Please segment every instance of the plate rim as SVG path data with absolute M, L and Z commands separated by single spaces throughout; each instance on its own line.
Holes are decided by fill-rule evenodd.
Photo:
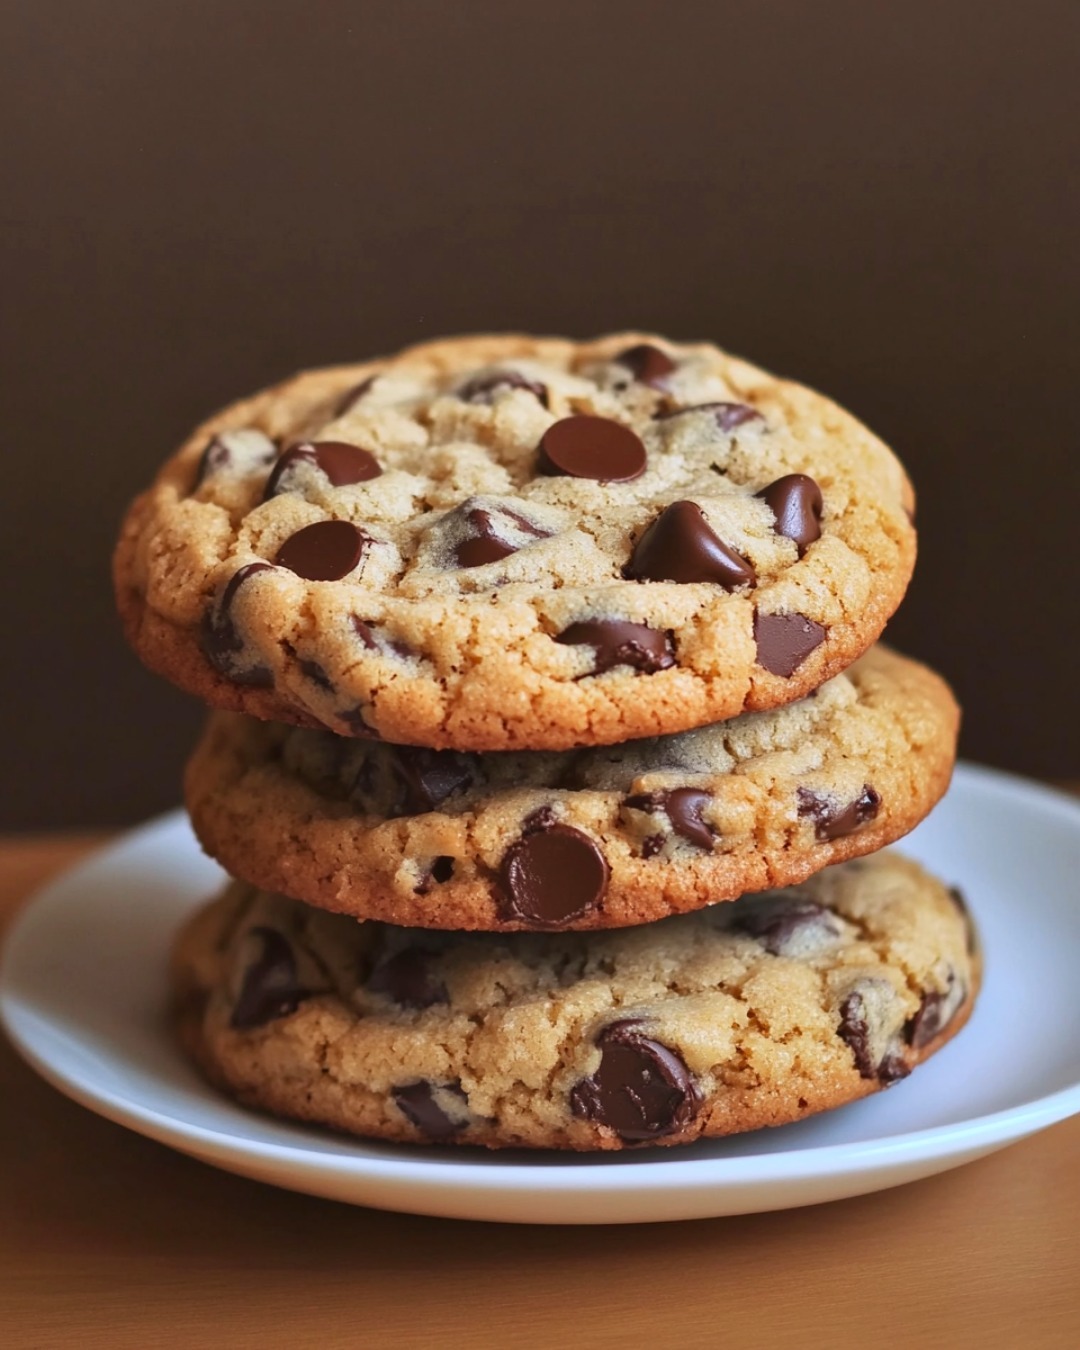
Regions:
M 20 1023 L 37 1016 L 10 987 L 21 941 L 26 940 L 36 912 L 93 870 L 108 868 L 120 854 L 184 823 L 183 809 L 173 809 L 125 831 L 30 893 L 7 928 L 0 954 L 0 1023 L 15 1050 L 46 1082 L 78 1104 L 118 1124 L 189 1154 L 200 1144 L 198 1155 L 287 1165 L 315 1175 L 427 1186 L 446 1194 L 509 1192 L 549 1196 L 698 1189 L 722 1190 L 739 1185 L 781 1184 L 822 1176 L 852 1178 L 872 1171 L 884 1161 L 899 1166 L 930 1156 L 936 1160 L 974 1154 L 1047 1127 L 1080 1112 L 1080 1081 L 1020 1104 L 960 1121 L 865 1140 L 784 1149 L 760 1154 L 715 1158 L 683 1158 L 671 1149 L 651 1158 L 634 1149 L 632 1167 L 618 1166 L 618 1155 L 576 1155 L 573 1163 L 558 1161 L 558 1151 L 537 1151 L 542 1165 L 481 1154 L 485 1165 L 449 1150 L 412 1149 L 403 1157 L 383 1157 L 365 1151 L 370 1141 L 355 1139 L 356 1154 L 325 1153 L 306 1148 L 302 1141 L 277 1143 L 185 1121 L 121 1092 L 99 1088 L 87 1075 L 60 1069 L 34 1047 Z M 1080 830 L 1080 801 L 1050 786 L 991 767 L 960 760 L 952 779 L 1014 798 L 1017 793 Z M 303 1130 L 303 1124 L 278 1121 L 280 1127 Z M 221 1099 L 236 1110 L 243 1110 L 228 1098 Z

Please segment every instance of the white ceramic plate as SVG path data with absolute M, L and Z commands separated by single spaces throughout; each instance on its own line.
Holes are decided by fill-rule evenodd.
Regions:
M 600 1156 L 422 1149 L 357 1141 L 259 1116 L 233 1104 L 206 1086 L 176 1050 L 164 1014 L 166 952 L 177 924 L 220 883 L 222 874 L 200 851 L 179 812 L 140 828 L 41 892 L 21 916 L 6 947 L 0 978 L 0 1016 L 18 1050 L 48 1080 L 80 1104 L 204 1161 L 249 1177 L 340 1201 L 441 1216 L 514 1222 L 595 1223 L 689 1219 L 806 1205 L 902 1184 L 974 1159 L 1080 1111 L 1080 804 L 1022 780 L 970 766 L 959 769 L 947 798 L 905 843 L 905 850 L 963 889 L 982 929 L 987 959 L 985 987 L 969 1027 L 934 1059 L 885 1094 L 797 1124 L 717 1142 Z

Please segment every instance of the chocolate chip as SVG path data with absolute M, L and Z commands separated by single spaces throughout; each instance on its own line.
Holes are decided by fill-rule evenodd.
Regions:
M 354 614 L 351 618 L 351 623 L 354 631 L 364 647 L 369 650 L 379 650 L 379 645 L 375 638 L 371 625 Z
M 380 733 L 367 722 L 364 707 L 356 707 L 352 709 L 336 712 L 336 718 L 347 727 L 346 734 L 352 737 L 377 740 L 381 739 Z
M 331 692 L 335 689 L 333 683 L 323 666 L 319 663 L 311 659 L 298 659 L 298 667 L 302 674 L 325 691 Z
M 627 797 L 626 806 L 649 813 L 661 810 L 667 815 L 674 833 L 700 849 L 712 851 L 715 841 L 715 831 L 702 820 L 702 810 L 712 801 L 709 793 L 694 788 L 678 788 L 670 790 Z M 653 856 L 662 844 L 662 837 L 655 836 L 646 840 L 642 850 L 645 857 Z M 659 841 L 653 849 L 649 847 L 653 838 Z
M 809 944 L 816 947 L 828 944 L 842 932 L 841 926 L 832 912 L 814 901 L 795 897 L 784 897 L 781 901 L 768 898 L 749 902 L 737 916 L 735 928 L 759 940 L 771 955 L 796 955 Z
M 707 412 L 712 413 L 718 429 L 728 434 L 747 422 L 763 420 L 761 413 L 749 405 L 733 402 L 711 402 L 672 410 L 657 415 L 657 420 L 665 420 L 686 414 Z
M 201 456 L 193 489 L 201 485 L 206 478 L 226 467 L 231 461 L 231 457 L 228 447 L 220 437 L 214 437 L 209 441 Z
M 588 620 L 572 624 L 553 640 L 563 645 L 585 645 L 593 647 L 596 656 L 592 674 L 599 674 L 624 664 L 649 674 L 674 666 L 675 662 L 673 643 L 669 634 L 642 624 L 616 620 Z
M 571 826 L 556 824 L 545 828 L 533 829 L 514 843 L 504 856 L 500 869 L 503 918 L 524 921 L 537 928 L 557 928 L 579 918 L 600 905 L 608 885 L 609 869 L 603 854 L 593 839 Z
M 473 763 L 466 755 L 450 750 L 435 751 L 422 747 L 398 745 L 388 748 L 390 767 L 402 786 L 402 794 L 393 814 L 397 816 L 422 814 L 431 811 L 455 793 L 466 790 L 473 782 Z
M 946 992 L 928 991 L 923 994 L 918 1010 L 905 1026 L 905 1034 L 909 1044 L 915 1049 L 922 1049 L 948 1026 L 964 1001 L 964 989 L 958 982 L 955 974 L 950 972 L 948 986 Z
M 545 804 L 529 814 L 522 822 L 522 834 L 526 835 L 537 831 L 549 829 L 557 823 L 558 818 L 551 805 Z
M 322 441 L 301 443 L 287 450 L 278 460 L 267 481 L 263 500 L 269 500 L 276 495 L 296 489 L 299 470 L 306 466 L 313 466 L 320 470 L 335 488 L 381 477 L 382 469 L 370 451 L 346 442 Z
M 220 433 L 209 441 L 202 454 L 191 491 L 195 491 L 208 478 L 224 471 L 240 474 L 252 473 L 273 462 L 277 452 L 274 442 L 262 433 L 250 428 Z
M 431 892 L 437 884 L 443 884 L 451 880 L 454 874 L 454 860 L 451 856 L 441 855 L 436 857 L 415 888 L 415 894 L 425 895 Z
M 498 536 L 499 517 L 506 519 L 522 533 L 535 538 L 547 538 L 547 533 L 519 514 L 508 510 L 501 511 L 498 516 L 483 508 L 475 507 L 467 511 L 465 519 L 475 534 L 456 545 L 455 554 L 458 565 L 463 568 L 469 568 L 500 560 L 516 552 L 520 546 L 509 543 Z
M 577 1116 L 611 1128 L 625 1141 L 641 1141 L 655 1139 L 685 1128 L 695 1117 L 701 1099 L 687 1066 L 672 1049 L 645 1035 L 638 1020 L 626 1019 L 606 1025 L 597 1039 L 602 1058 L 595 1074 L 578 1082 L 570 1093 L 571 1111 Z
M 716 583 L 729 591 L 741 586 L 756 584 L 756 575 L 752 564 L 724 543 L 709 526 L 700 507 L 691 501 L 678 501 L 665 508 L 648 527 L 637 542 L 625 571 L 627 577 L 639 580 Z
M 431 954 L 419 948 L 406 947 L 376 966 L 367 980 L 368 991 L 384 995 L 403 1007 L 420 1009 L 449 1002 L 446 986 L 433 974 Z
M 366 649 L 373 651 L 389 651 L 404 659 L 414 654 L 404 642 L 384 637 L 376 625 L 354 614 L 349 617 L 355 634 Z
M 801 614 L 758 614 L 754 617 L 754 631 L 758 663 L 767 671 L 783 678 L 789 678 L 825 639 L 826 631 L 823 626 Z
M 465 1127 L 466 1122 L 452 1120 L 434 1098 L 433 1084 L 422 1080 L 412 1084 L 392 1089 L 393 1099 L 401 1111 L 415 1127 L 436 1143 L 448 1140 Z M 468 1100 L 456 1080 L 453 1084 L 441 1085 L 441 1092 L 459 1096 L 463 1104 Z
M 645 384 L 655 389 L 664 390 L 667 386 L 667 378 L 678 368 L 669 355 L 654 345 L 643 343 L 627 348 L 615 358 L 615 362 L 629 369 L 635 381 Z
M 930 1042 L 943 1028 L 947 1020 L 944 1014 L 946 999 L 940 992 L 930 991 L 923 995 L 918 1011 L 905 1027 L 907 1038 L 913 1048 L 920 1049 Z
M 287 568 L 303 578 L 314 581 L 328 581 L 339 580 L 355 569 L 371 539 L 350 522 L 342 520 L 323 520 L 301 528 L 286 539 L 275 556 L 275 563 Z
M 459 567 L 468 568 L 484 565 L 501 560 L 517 551 L 513 546 L 502 541 L 492 533 L 485 532 L 460 542 L 455 549 L 455 558 Z M 484 518 L 485 527 L 490 520 L 487 512 L 477 511 L 471 515 Z
M 556 421 L 542 436 L 538 449 L 538 472 L 548 476 L 567 476 L 596 480 L 604 483 L 632 481 L 644 473 L 647 463 L 647 454 L 643 443 L 631 429 L 616 421 L 593 415 L 576 415 Z
M 646 837 L 642 844 L 642 856 L 646 861 L 660 853 L 663 847 L 665 840 L 663 834 L 657 834 Z
M 889 1052 L 883 1059 L 877 1070 L 877 1078 L 886 1087 L 908 1076 L 911 1070 L 899 1053 Z
M 546 409 L 548 405 L 549 396 L 546 386 L 539 382 L 530 380 L 515 371 L 500 371 L 491 374 L 478 376 L 471 380 L 458 391 L 458 397 L 464 401 L 474 403 L 491 404 L 496 393 L 503 389 L 523 389 L 533 394 Z
M 272 683 L 272 675 L 269 669 L 260 664 L 251 664 L 244 661 L 246 643 L 237 628 L 231 612 L 231 607 L 240 588 L 250 577 L 262 571 L 273 570 L 271 564 L 264 562 L 253 562 L 240 567 L 231 577 L 216 601 L 205 615 L 201 633 L 201 648 L 209 663 L 221 674 L 238 684 L 267 687 Z
M 280 932 L 268 927 L 255 927 L 246 935 L 260 943 L 262 950 L 245 972 L 239 994 L 230 1019 L 231 1026 L 238 1030 L 249 1030 L 293 1013 L 301 1003 L 312 994 L 300 984 L 294 955 L 290 944 Z
M 797 544 L 799 558 L 804 555 L 809 545 L 820 537 L 823 500 L 820 488 L 812 478 L 803 474 L 791 474 L 780 478 L 756 494 L 766 502 L 775 516 L 774 530 L 776 534 L 789 538 Z
M 850 834 L 876 818 L 879 812 L 881 799 L 877 791 L 867 784 L 857 798 L 847 805 L 838 807 L 835 800 L 803 787 L 797 788 L 797 811 L 799 816 L 813 820 L 816 838 L 820 841 L 834 840 Z
M 964 895 L 958 887 L 949 887 L 948 894 L 964 921 L 966 930 L 966 948 L 969 955 L 974 955 L 978 946 L 978 940 L 974 922 Z
M 343 416 L 365 397 L 379 377 L 377 373 L 370 376 L 355 386 L 350 388 L 342 397 L 334 409 L 335 418 Z

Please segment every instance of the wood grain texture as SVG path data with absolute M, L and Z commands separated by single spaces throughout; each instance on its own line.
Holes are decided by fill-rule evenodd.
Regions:
M 615 1346 L 862 1347 L 1074 1350 L 1080 1326 L 1080 1226 L 1080 1118 L 965 1168 L 895 1190 L 800 1211 L 687 1223 L 619 1228 L 513 1228 L 382 1213 L 291 1194 L 218 1172 L 100 1119 L 48 1088 L 0 1042 L 0 1339 L 7 1350 L 227 1347 L 416 1347 Z M 81 857 L 101 836 L 69 835 L 0 842 L 0 924 L 8 921 L 29 890 Z

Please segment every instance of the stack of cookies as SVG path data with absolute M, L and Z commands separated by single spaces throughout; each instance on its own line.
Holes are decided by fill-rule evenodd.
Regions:
M 946 790 L 955 757 L 958 711 L 946 685 L 929 670 L 875 643 L 906 590 L 915 557 L 912 487 L 891 451 L 834 403 L 707 346 L 626 333 L 587 343 L 509 336 L 434 342 L 370 364 L 311 372 L 231 407 L 198 430 L 130 509 L 116 554 L 117 597 L 130 640 L 145 663 L 215 708 L 186 773 L 186 799 L 200 842 L 237 880 L 184 927 L 173 955 L 174 1000 L 183 1041 L 208 1076 L 242 1101 L 284 1115 L 400 1142 L 599 1149 L 682 1142 L 791 1121 L 863 1097 L 902 1078 L 964 1025 L 980 982 L 978 947 L 961 897 L 885 847 L 914 827 Z

